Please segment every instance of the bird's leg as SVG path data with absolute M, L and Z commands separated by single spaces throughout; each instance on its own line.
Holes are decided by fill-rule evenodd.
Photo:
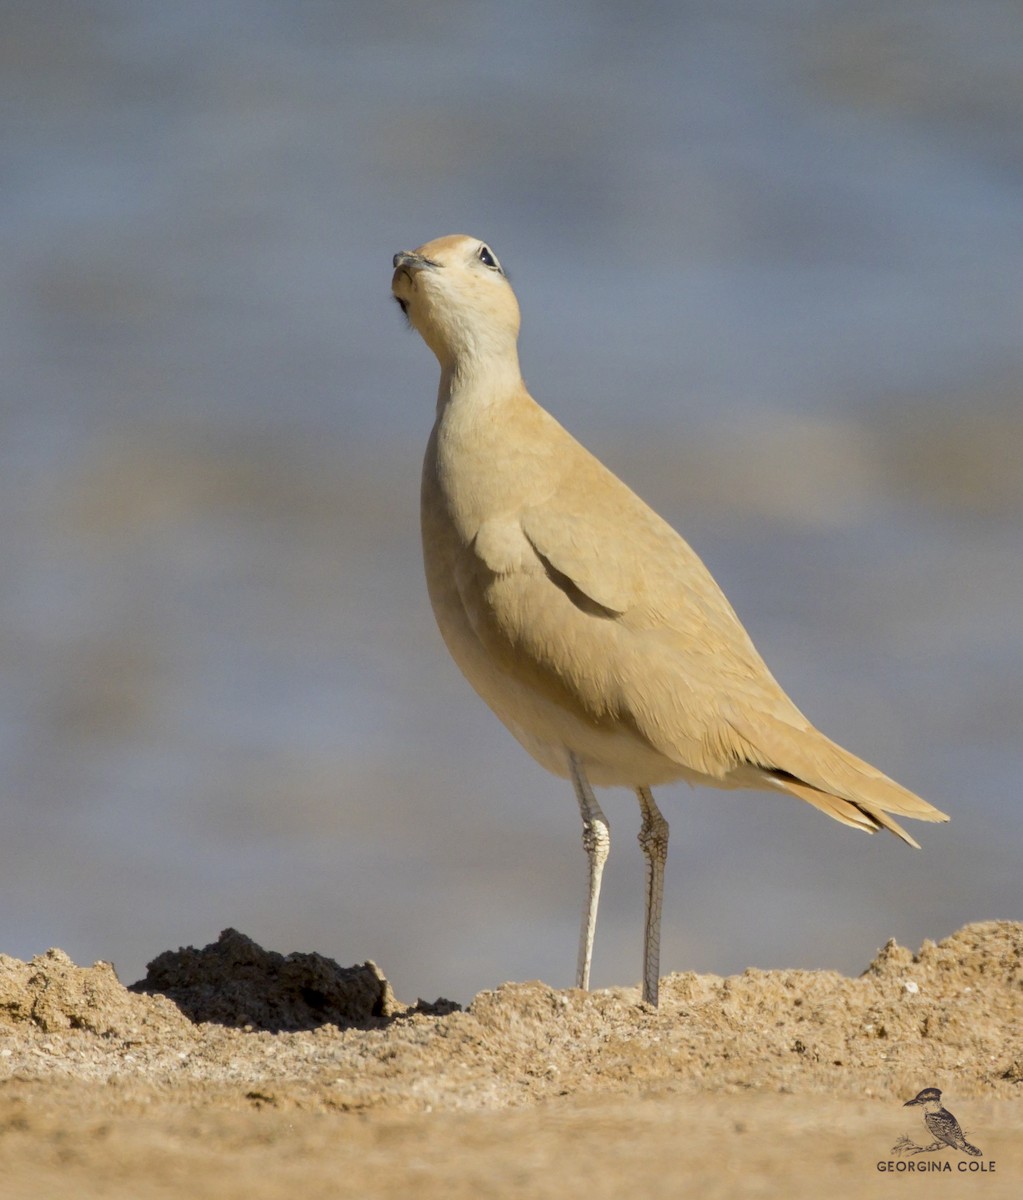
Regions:
M 642 810 L 642 824 L 638 839 L 646 861 L 646 890 L 643 983 L 643 999 L 654 1006 L 658 1005 L 660 927 L 664 884 L 664 874 L 669 838 L 669 825 L 659 810 L 649 789 L 640 786 L 635 790 Z
M 588 990 L 602 873 L 610 848 L 609 824 L 594 795 L 581 764 L 574 754 L 569 753 L 569 767 L 583 821 L 583 844 L 588 857 L 589 873 L 588 900 L 582 923 L 577 973 L 577 987 Z

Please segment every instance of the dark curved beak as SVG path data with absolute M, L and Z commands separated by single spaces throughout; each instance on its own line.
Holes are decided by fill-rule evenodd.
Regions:
M 393 256 L 392 264 L 395 269 L 403 268 L 407 270 L 435 269 L 439 264 L 413 251 L 400 251 Z

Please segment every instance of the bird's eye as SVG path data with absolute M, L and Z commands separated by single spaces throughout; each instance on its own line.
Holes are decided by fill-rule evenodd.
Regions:
M 481 245 L 478 251 L 478 257 L 483 264 L 488 267 L 499 272 L 503 272 L 501 266 L 497 259 L 486 245 Z

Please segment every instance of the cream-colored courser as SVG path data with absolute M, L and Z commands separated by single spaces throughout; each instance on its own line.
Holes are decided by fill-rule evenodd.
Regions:
M 589 862 L 589 889 L 580 942 L 577 985 L 587 988 L 601 877 L 609 846 L 609 829 L 590 784 L 632 787 L 642 808 L 641 844 L 647 866 L 643 997 L 654 1005 L 658 997 L 659 931 L 668 830 L 650 787 L 677 780 L 726 788 L 753 788 L 790 792 L 847 825 L 870 833 L 882 827 L 917 845 L 890 814 L 930 821 L 947 821 L 946 815 L 816 731 L 776 682 L 708 570 L 683 539 L 530 397 L 521 378 L 517 349 L 520 315 L 515 296 L 494 253 L 478 239 L 456 234 L 395 255 L 392 290 L 408 319 L 440 361 L 437 413 L 423 466 L 421 511 L 425 569 L 432 606 L 446 646 L 469 682 L 535 759 L 555 774 L 572 779 L 583 819 L 583 839 Z

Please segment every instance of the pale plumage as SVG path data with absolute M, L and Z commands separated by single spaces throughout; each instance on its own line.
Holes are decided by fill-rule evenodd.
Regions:
M 627 786 L 636 789 L 644 817 L 641 839 L 648 867 L 644 998 L 656 1004 L 660 905 L 668 829 L 648 789 L 669 781 L 788 791 L 848 825 L 871 832 L 882 827 L 917 845 L 890 814 L 937 822 L 948 817 L 815 730 L 777 684 L 709 571 L 685 541 L 529 396 L 522 381 L 517 358 L 518 304 L 496 258 L 483 242 L 456 234 L 395 255 L 392 290 L 412 324 L 434 352 L 442 368 L 436 421 L 425 456 L 422 485 L 422 531 L 427 582 L 436 619 L 449 650 L 470 683 L 532 755 L 550 771 L 573 779 L 584 822 L 584 841 L 590 861 L 590 891 L 581 940 L 578 983 L 587 987 L 601 871 L 610 837 L 589 784 Z

